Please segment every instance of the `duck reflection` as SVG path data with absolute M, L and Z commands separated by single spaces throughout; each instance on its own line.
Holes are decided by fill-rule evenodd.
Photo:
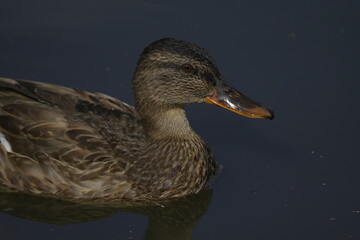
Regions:
M 206 213 L 212 197 L 212 190 L 206 189 L 196 194 L 186 197 L 177 199 L 144 203 L 144 202 L 97 203 L 91 202 L 73 202 L 47 198 L 25 194 L 4 191 L 0 192 L 0 210 L 4 213 L 29 220 L 53 224 L 62 225 L 95 221 L 109 217 L 120 211 L 132 212 L 144 215 L 149 217 L 148 227 L 144 239 L 149 240 L 153 240 L 172 239 L 176 240 L 185 239 L 191 239 L 193 229 L 200 220 L 202 216 Z

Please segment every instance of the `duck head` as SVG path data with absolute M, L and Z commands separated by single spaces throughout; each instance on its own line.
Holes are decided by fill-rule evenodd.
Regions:
M 192 43 L 180 40 L 169 38 L 165 38 L 152 43 L 145 48 L 138 62 L 137 68 L 134 75 L 133 84 L 136 106 L 140 114 L 155 106 L 159 108 L 171 108 L 177 106 L 183 108 L 184 105 L 190 103 L 205 103 L 217 105 L 241 115 L 252 118 L 262 118 L 273 119 L 274 116 L 271 110 L 252 100 L 228 84 L 220 73 L 214 60 L 206 50 Z

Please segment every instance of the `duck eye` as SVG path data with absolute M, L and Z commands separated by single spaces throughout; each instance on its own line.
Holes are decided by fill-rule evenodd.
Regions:
M 194 67 L 190 64 L 185 64 L 181 66 L 181 70 L 187 73 L 189 73 L 193 71 Z

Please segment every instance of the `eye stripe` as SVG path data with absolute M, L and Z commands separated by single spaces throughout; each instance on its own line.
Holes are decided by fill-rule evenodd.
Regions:
M 176 68 L 180 67 L 176 64 L 172 63 L 160 63 L 156 64 L 156 67 L 159 68 Z

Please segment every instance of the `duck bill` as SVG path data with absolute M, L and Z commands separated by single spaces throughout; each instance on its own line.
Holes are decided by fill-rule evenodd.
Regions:
M 213 104 L 224 108 L 234 112 L 241 115 L 251 118 L 260 118 L 273 119 L 274 117 L 273 111 L 267 108 L 252 100 L 232 87 L 224 81 L 217 80 L 216 83 L 217 84 L 215 93 L 212 95 L 205 98 L 205 102 L 209 104 Z

